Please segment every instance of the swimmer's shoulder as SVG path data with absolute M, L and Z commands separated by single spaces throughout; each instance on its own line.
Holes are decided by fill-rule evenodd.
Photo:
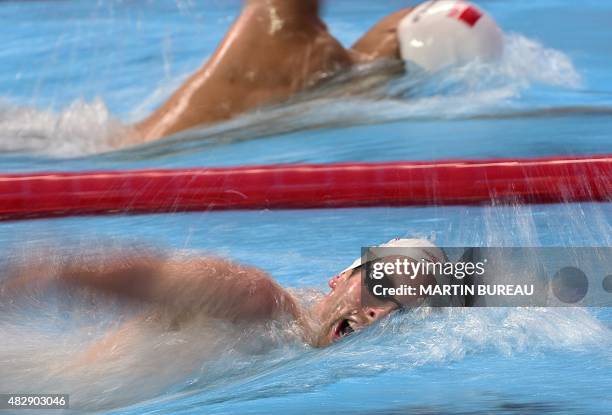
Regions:
M 397 33 L 397 29 L 401 20 L 415 9 L 414 7 L 404 8 L 385 17 L 379 21 L 364 35 L 352 46 L 351 50 L 361 56 L 361 61 L 369 61 L 379 59 L 400 59 L 400 54 L 399 39 Z

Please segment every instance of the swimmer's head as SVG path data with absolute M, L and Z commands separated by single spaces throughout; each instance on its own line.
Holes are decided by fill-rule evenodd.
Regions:
M 434 72 L 453 65 L 462 65 L 474 60 L 487 61 L 499 58 L 503 51 L 503 33 L 491 16 L 476 6 L 466 1 L 460 0 L 437 0 L 426 2 L 417 7 L 401 21 L 398 27 L 398 35 L 400 43 L 400 54 L 409 67 L 415 66 L 430 72 Z
M 379 320 L 400 309 L 398 301 L 378 301 L 376 305 L 362 305 L 362 280 L 361 276 L 362 264 L 360 258 L 339 274 L 329 280 L 328 284 L 332 291 L 313 306 L 312 313 L 316 333 L 312 342 L 316 347 L 324 347 L 345 337 Z M 430 259 L 434 256 L 443 259 L 444 253 L 428 241 L 412 239 L 396 239 L 379 247 L 384 248 L 406 248 L 401 251 L 416 261 L 423 259 Z

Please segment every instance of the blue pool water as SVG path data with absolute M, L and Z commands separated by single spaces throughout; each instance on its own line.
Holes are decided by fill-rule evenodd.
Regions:
M 375 98 L 324 99 L 261 111 L 232 122 L 145 146 L 121 149 L 107 137 L 107 131 L 145 116 L 211 53 L 239 9 L 239 0 L 174 1 L 145 2 L 108 1 L 0 2 L 0 171 L 84 170 L 312 162 L 415 160 L 612 153 L 611 1 L 516 0 L 512 2 L 480 1 L 506 31 L 506 53 L 501 64 L 458 68 L 431 79 L 400 79 Z M 36 319 L 13 313 L 0 317 L 0 375 L 22 389 L 62 385 L 85 409 L 117 414 L 275 413 L 452 414 L 604 414 L 612 412 L 610 392 L 612 361 L 612 312 L 608 309 L 505 309 L 453 310 L 437 314 L 397 316 L 326 350 L 314 350 L 293 342 L 277 344 L 264 352 L 229 351 L 214 345 L 215 359 L 198 359 L 198 348 L 208 346 L 206 333 L 188 333 L 169 338 L 152 334 L 149 342 L 136 347 L 128 364 L 64 379 L 51 365 L 77 352 L 123 311 L 78 303 L 68 307 L 50 301 Z M 325 289 L 327 279 L 358 256 L 360 247 L 383 242 L 397 236 L 426 236 L 442 246 L 612 246 L 612 204 L 581 204 L 511 207 L 444 207 L 202 213 L 116 217 L 71 218 L 0 224 L 0 246 L 11 255 L 22 255 L 58 241 L 86 247 L 109 241 L 151 243 L 170 249 L 212 252 L 266 269 L 283 285 L 304 291 Z M 380 17 L 412 2 L 400 1 L 333 0 L 324 11 L 331 30 L 343 43 L 350 44 Z M 92 319 L 86 334 L 69 325 L 85 317 Z M 110 409 L 112 402 L 121 402 L 122 407 Z

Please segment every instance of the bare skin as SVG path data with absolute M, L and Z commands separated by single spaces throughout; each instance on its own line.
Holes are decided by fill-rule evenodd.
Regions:
M 316 331 L 311 343 L 314 347 L 325 347 L 356 331 L 360 330 L 385 317 L 397 309 L 396 305 L 392 303 L 382 304 L 376 307 L 363 307 L 361 303 L 361 293 L 362 287 L 359 269 L 352 269 L 332 278 L 328 284 L 331 289 L 330 293 L 313 306 L 311 313 L 312 318 L 316 321 Z
M 397 23 L 412 9 L 404 9 L 385 18 L 366 34 L 350 49 L 344 48 L 328 31 L 319 14 L 319 0 L 247 0 L 243 10 L 208 62 L 188 79 L 165 103 L 150 116 L 133 127 L 144 142 L 156 140 L 196 126 L 226 120 L 259 107 L 281 102 L 300 92 L 318 85 L 356 64 L 379 59 L 399 59 L 399 47 L 396 31 Z
M 360 270 L 348 271 L 328 281 L 332 291 L 320 300 L 309 310 L 303 309 L 298 300 L 261 270 L 217 258 L 168 259 L 146 253 L 128 256 L 114 253 L 93 260 L 67 259 L 58 267 L 47 266 L 43 261 L 17 266 L 0 285 L 0 298 L 13 299 L 33 289 L 42 289 L 51 284 L 62 284 L 67 287 L 82 287 L 146 305 L 143 314 L 107 335 L 84 352 L 77 362 L 86 363 L 93 361 L 122 342 L 127 342 L 141 323 L 156 324 L 166 330 L 178 330 L 204 316 L 237 324 L 262 323 L 276 320 L 295 321 L 302 330 L 303 340 L 314 347 L 324 347 L 386 316 L 398 307 L 392 303 L 378 307 L 361 307 Z
M 159 257 L 149 253 L 126 255 L 111 252 L 96 259 L 82 260 L 71 257 L 54 267 L 41 261 L 15 266 L 6 279 L 0 285 L 0 296 L 7 298 L 15 297 L 29 289 L 43 289 L 51 283 L 60 283 L 70 287 L 82 287 L 117 296 L 124 299 L 149 304 L 172 316 L 173 323 L 179 325 L 195 315 L 204 314 L 212 318 L 227 320 L 233 322 L 247 322 L 274 319 L 284 315 L 299 319 L 300 311 L 294 299 L 264 272 L 256 268 L 237 264 L 220 258 L 190 258 L 181 260 Z
M 352 46 L 351 50 L 357 53 L 361 60 L 394 59 L 400 59 L 400 47 L 397 29 L 402 19 L 411 12 L 415 8 L 404 8 L 384 18 L 374 26 Z

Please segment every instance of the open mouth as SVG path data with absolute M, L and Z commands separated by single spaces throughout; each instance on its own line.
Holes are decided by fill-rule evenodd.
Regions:
M 353 326 L 355 324 L 351 321 L 347 319 L 342 319 L 336 326 L 334 330 L 334 340 L 337 340 L 351 334 L 356 330 Z

